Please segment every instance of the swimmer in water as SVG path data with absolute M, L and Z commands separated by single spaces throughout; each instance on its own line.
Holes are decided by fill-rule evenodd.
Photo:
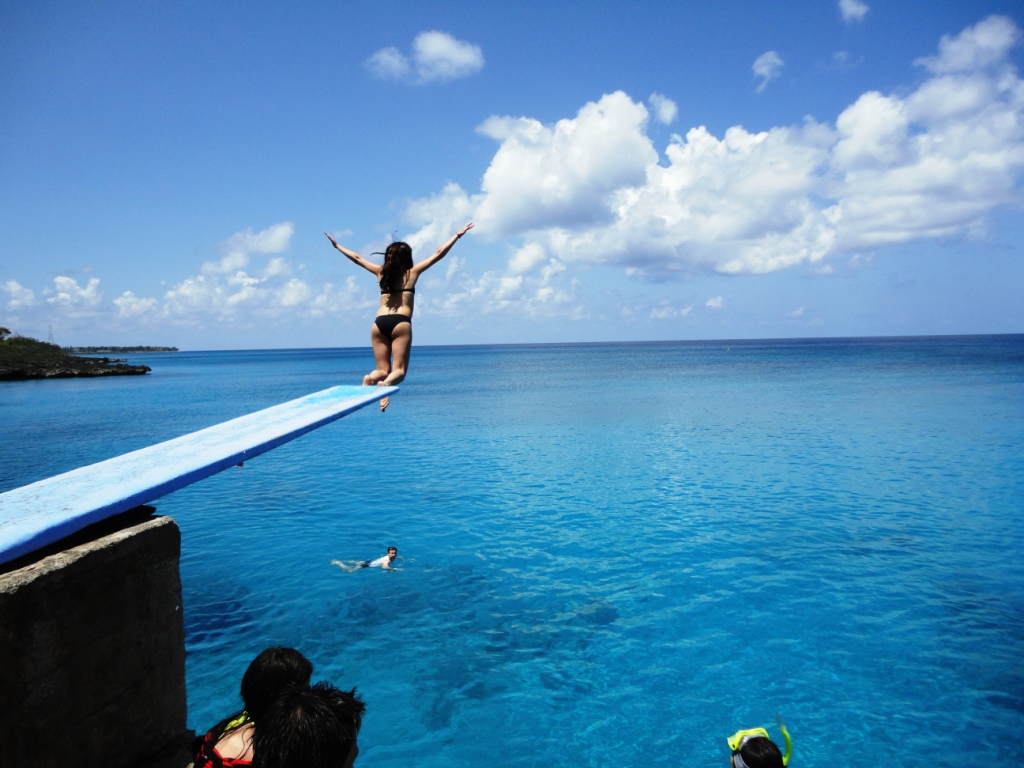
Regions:
M 397 571 L 403 569 L 392 567 L 393 562 L 397 557 L 397 548 L 392 546 L 388 548 L 386 555 L 371 561 L 367 560 L 355 561 L 347 561 L 333 560 L 332 564 L 337 565 L 347 572 L 352 572 L 360 570 L 364 568 L 373 568 L 378 567 L 387 570 Z
M 371 343 L 375 360 L 375 369 L 363 378 L 363 386 L 385 386 L 398 384 L 405 379 L 410 357 L 412 338 L 412 322 L 416 284 L 420 275 L 443 258 L 461 237 L 474 227 L 473 223 L 468 223 L 444 243 L 429 257 L 417 263 L 413 263 L 412 248 L 405 242 L 393 242 L 385 248 L 383 264 L 377 264 L 369 261 L 357 253 L 341 245 L 329 234 L 325 232 L 333 247 L 354 263 L 372 273 L 378 280 L 380 291 L 380 304 L 371 331 Z M 388 407 L 389 398 L 384 396 L 379 403 L 382 412 Z

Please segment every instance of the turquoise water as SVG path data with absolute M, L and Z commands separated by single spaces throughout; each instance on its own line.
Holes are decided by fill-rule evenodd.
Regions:
M 1017 765 L 1024 707 L 1024 336 L 967 338 L 416 349 L 409 379 L 385 415 L 368 408 L 248 463 L 156 502 L 182 526 L 190 726 L 202 731 L 237 705 L 238 681 L 249 660 L 267 644 L 293 644 L 315 661 L 316 677 L 359 688 L 368 704 L 359 765 L 727 766 L 725 735 L 784 716 L 795 739 L 794 765 Z M 330 386 L 357 381 L 371 361 L 366 349 L 132 355 L 155 368 L 145 379 L 0 383 L 0 491 Z M 409 560 L 401 573 L 343 573 L 331 559 L 377 557 L 393 542 Z

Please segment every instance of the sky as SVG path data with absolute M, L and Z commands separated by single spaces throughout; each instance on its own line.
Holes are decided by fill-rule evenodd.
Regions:
M 830 0 L 809 1 L 623 2 L 119 2 L 8 2 L 0 7 L 0 326 L 61 344 L 171 345 L 195 350 L 366 346 L 380 294 L 373 277 L 333 251 L 323 231 L 368 257 L 395 238 L 410 242 L 419 261 L 470 220 L 477 226 L 416 285 L 416 344 L 474 344 L 1001 333 L 1024 333 L 1024 32 L 1024 14 L 1018 2 Z

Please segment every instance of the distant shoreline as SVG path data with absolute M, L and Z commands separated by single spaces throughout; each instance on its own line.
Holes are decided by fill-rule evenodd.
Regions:
M 28 337 L 14 336 L 9 338 L 5 337 L 0 340 L 0 381 L 21 381 L 35 379 L 46 379 L 143 375 L 150 372 L 150 367 L 143 365 L 125 365 L 123 361 L 106 357 L 78 357 L 68 353 L 56 345 L 36 340 Z M 0 329 L 6 333 L 8 329 Z
M 163 346 L 76 346 L 74 347 L 64 347 L 63 350 L 69 354 L 89 354 L 126 353 L 153 353 L 176 352 L 180 351 L 177 347 Z

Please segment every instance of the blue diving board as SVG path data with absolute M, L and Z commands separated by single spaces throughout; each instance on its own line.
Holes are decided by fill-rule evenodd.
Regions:
M 59 540 L 91 524 L 149 502 L 268 451 L 398 391 L 398 387 L 337 386 L 189 434 L 18 488 L 0 495 L 0 564 L 6 563 Z

